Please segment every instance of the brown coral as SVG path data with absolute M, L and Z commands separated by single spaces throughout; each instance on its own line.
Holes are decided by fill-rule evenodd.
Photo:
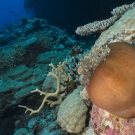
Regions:
M 107 56 L 106 60 L 101 62 L 96 68 L 93 74 L 91 75 L 89 84 L 87 88 L 87 91 L 90 98 L 97 106 L 111 113 L 120 117 L 126 118 L 130 118 L 135 117 L 135 82 L 134 84 L 135 76 L 135 47 L 132 45 L 128 43 L 122 42 L 117 42 L 109 44 L 109 48 L 111 49 L 109 56 Z

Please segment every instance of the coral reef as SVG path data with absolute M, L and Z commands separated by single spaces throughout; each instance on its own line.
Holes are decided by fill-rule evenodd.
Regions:
M 36 89 L 36 87 L 43 90 L 44 91 L 53 92 L 55 91 L 51 91 L 53 88 L 53 83 L 50 88 L 46 89 L 43 89 L 43 84 L 44 80 L 48 77 L 47 74 L 51 70 L 48 65 L 53 62 L 56 66 L 58 62 L 63 59 L 64 60 L 69 51 L 70 50 L 66 49 L 65 50 L 61 52 L 59 51 L 46 52 L 39 55 L 38 56 L 36 60 L 38 62 L 33 66 L 35 67 L 29 67 L 26 65 L 25 64 L 14 67 L 13 67 L 0 75 L 0 95 L 1 99 L 0 108 L 0 116 L 4 115 L 4 113 L 7 109 L 14 108 L 17 104 L 21 104 L 21 102 L 23 102 L 33 95 L 30 91 Z M 49 83 L 52 81 L 51 79 L 47 82 L 45 82 L 47 86 L 48 85 L 49 87 Z M 37 97 L 39 98 L 39 102 L 42 97 Z M 61 53 L 62 54 L 58 56 L 59 53 Z M 54 84 L 56 81 L 57 80 L 54 80 Z M 54 60 L 55 58 L 55 62 Z
M 84 52 L 81 46 L 77 45 L 79 46 L 76 45 L 74 47 L 73 45 L 73 49 L 72 47 L 70 54 L 69 52 L 69 56 L 72 56 L 70 57 L 78 55 Z
M 81 83 L 85 85 L 88 85 L 89 83 L 89 79 L 92 74 L 94 71 L 96 67 L 101 61 L 106 59 L 106 58 L 109 54 L 110 50 L 108 46 L 109 43 L 120 41 L 121 42 L 126 42 L 134 44 L 134 34 L 135 34 L 134 30 L 135 25 L 134 24 L 134 17 L 135 8 L 132 9 L 127 11 L 119 20 L 115 22 L 115 24 L 105 31 L 101 33 L 100 37 L 97 39 L 94 45 L 89 52 L 84 55 L 81 59 L 80 67 L 79 68 L 80 72 L 82 75 Z M 132 18 L 132 19 L 130 18 L 131 16 Z M 84 78 L 85 75 L 85 80 Z M 130 13 L 130 17 L 129 15 Z M 89 63 L 91 64 L 88 64 Z
M 9 42 L 3 42 L 1 49 L 2 58 L 5 60 L 6 54 L 9 47 L 15 47 L 18 49 L 12 48 L 13 52 L 19 52 L 14 57 L 8 53 L 6 63 L 11 62 L 6 66 L 7 70 L 0 73 L 0 116 L 10 117 L 15 125 L 12 131 L 14 130 L 14 135 L 19 134 L 42 135 L 46 134 L 51 135 L 93 135 L 97 134 L 101 135 L 120 134 L 135 134 L 134 127 L 134 100 L 134 72 L 135 68 L 134 60 L 135 28 L 134 17 L 135 9 L 134 4 L 121 6 L 113 10 L 114 20 L 118 17 L 122 17 L 115 22 L 112 26 L 103 32 L 90 51 L 86 52 L 89 47 L 90 50 L 91 44 L 95 41 L 86 42 L 78 41 L 72 36 L 67 35 L 65 31 L 54 26 L 50 26 L 46 20 L 34 18 L 23 18 L 20 24 L 16 24 L 9 26 L 8 30 L 11 29 L 11 33 L 14 38 Z M 93 24 L 93 28 L 100 30 L 99 25 Z M 103 31 L 109 25 L 105 23 L 102 28 Z M 24 113 L 24 107 L 26 112 L 30 111 L 30 116 Z M 0 127 L 3 127 L 3 123 L 1 118 L 0 123 Z M 0 69 L 4 69 L 6 65 L 2 64 Z M 48 67 L 49 62 L 54 64 L 50 64 L 51 68 Z M 22 108 L 17 108 L 20 103 Z M 12 67 L 9 71 L 8 67 Z M 58 62 L 63 61 L 63 64 Z M 124 111 L 124 114 L 119 112 Z M 47 103 L 50 105 L 43 105 Z M 56 104 L 52 109 L 51 107 Z
M 56 120 L 57 118 L 58 105 L 53 107 L 53 110 L 50 106 L 46 105 L 43 107 L 44 103 L 52 102 L 52 105 L 58 101 L 60 101 L 59 103 L 75 90 L 78 85 L 80 85 L 79 80 L 79 75 L 77 74 L 77 70 L 79 63 L 79 59 L 78 55 L 83 52 L 84 49 L 91 48 L 88 46 L 92 46 L 91 42 L 89 43 L 81 41 L 77 41 L 74 36 L 68 35 L 65 30 L 61 30 L 54 26 L 49 25 L 46 20 L 34 18 L 22 18 L 21 22 L 8 25 L 1 29 L 0 34 L 1 41 L 0 50 L 0 54 L 1 58 L 0 63 L 0 121 L 0 131 L 1 135 L 4 135 L 9 132 L 13 134 L 34 134 L 38 135 L 51 134 L 57 135 L 55 134 L 64 135 L 69 134 L 66 130 L 62 132 L 62 128 L 58 124 Z M 67 59 L 68 63 L 65 62 L 64 71 L 67 75 L 68 79 L 64 81 L 60 80 L 59 82 L 53 75 L 47 76 L 48 72 L 51 74 L 55 75 L 60 73 L 59 68 L 55 66 L 57 66 L 60 61 L 65 61 Z M 24 108 L 19 108 L 18 105 L 26 106 L 33 109 L 31 110 L 36 110 L 42 105 L 40 112 L 30 116 L 24 113 Z M 51 71 L 52 66 L 49 69 L 49 63 L 53 63 L 54 74 Z M 47 98 L 46 102 L 41 103 L 44 99 L 44 97 Z M 37 88 L 38 88 L 37 92 L 30 92 Z M 10 120 L 11 122 L 7 124 L 6 120 Z M 70 59 L 69 55 L 75 57 Z M 64 77 L 62 73 L 61 79 Z M 95 38 L 91 41 L 94 42 Z M 43 95 L 40 96 L 41 92 Z M 82 131 L 81 127 L 79 130 Z M 70 51 L 69 49 L 73 47 Z M 46 93 L 48 95 L 44 95 Z M 74 133 L 70 133 L 71 135 Z M 57 82 L 59 85 L 58 87 Z
M 46 20 L 35 18 L 22 18 L 21 22 L 16 24 L 10 24 L 9 26 L 5 27 L 0 31 L 1 35 L 0 36 L 1 40 L 0 41 L 9 39 L 9 41 L 6 41 L 2 43 L 0 43 L 0 57 L 1 55 L 0 64 L 0 72 L 4 72 L 10 68 L 12 68 L 21 64 L 25 64 L 30 67 L 34 67 L 37 61 L 36 60 L 39 54 L 52 50 L 55 51 L 59 51 L 64 50 L 71 47 L 72 46 L 79 45 L 85 47 L 86 43 L 85 43 L 75 40 L 74 36 L 72 36 L 72 37 L 67 34 L 66 34 L 65 30 L 61 30 L 58 28 L 54 26 L 50 26 Z M 11 35 L 12 37 L 14 35 L 16 38 L 11 39 Z M 21 34 L 16 34 L 18 32 Z
M 84 95 L 83 98 L 86 98 L 86 105 L 89 97 L 93 104 L 93 106 L 91 114 L 92 118 L 89 123 L 89 126 L 87 130 L 84 134 L 89 134 L 88 132 L 94 134 L 91 129 L 91 125 L 93 127 L 96 134 L 100 135 L 104 135 L 117 134 L 115 135 L 124 134 L 135 134 L 134 119 L 134 86 L 134 69 L 135 71 L 134 65 L 134 61 L 135 57 L 134 53 L 135 49 L 134 47 L 135 39 L 135 34 L 134 11 L 135 13 L 134 2 L 130 9 L 117 21 L 109 28 L 102 33 L 89 52 L 85 54 L 81 61 L 80 66 L 78 70 L 82 77 L 81 80 L 87 91 L 88 95 L 81 93 Z M 118 13 L 118 11 L 122 16 L 123 12 L 119 12 L 119 8 L 116 8 L 112 14 Z M 87 29 L 83 29 L 85 34 L 85 30 L 87 36 Z M 123 5 L 122 8 L 126 11 Z

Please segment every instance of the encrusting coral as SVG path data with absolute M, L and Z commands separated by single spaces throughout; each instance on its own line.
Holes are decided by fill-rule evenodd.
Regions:
M 67 63 L 67 61 L 62 62 L 64 63 L 59 63 L 56 68 L 53 64 L 50 64 L 48 65 L 52 67 L 52 71 L 48 73 L 48 77 L 50 75 L 54 76 L 57 80 L 57 89 L 55 93 L 47 93 L 42 91 L 37 88 L 36 90 L 30 91 L 33 93 L 38 92 L 41 94 L 39 95 L 44 95 L 44 98 L 40 106 L 37 110 L 32 110 L 34 109 L 29 108 L 26 106 L 19 105 L 19 107 L 25 108 L 26 109 L 25 113 L 29 111 L 30 111 L 30 115 L 36 113 L 40 112 L 46 102 L 51 105 L 50 106 L 50 107 L 55 106 L 53 105 L 59 104 L 61 103 L 64 96 L 64 94 L 60 94 L 60 92 L 61 92 L 65 89 L 61 84 L 60 85 L 61 81 L 66 81 L 68 80 L 68 76 L 65 71 L 64 68 Z M 55 101 L 48 100 L 49 96 L 50 97 L 55 97 L 59 100 Z
M 89 79 L 90 77 L 93 73 L 98 64 L 103 60 L 105 60 L 108 55 L 109 55 L 110 49 L 106 44 L 106 43 L 100 46 L 96 46 L 96 45 L 91 48 L 90 52 L 86 53 L 84 57 L 82 58 L 81 59 L 80 67 L 78 69 L 78 73 L 81 74 L 82 74 L 82 79 L 80 80 L 83 85 L 87 86 L 89 83 Z
M 91 123 L 93 127 L 95 132 L 99 135 L 135 135 L 135 127 L 134 122 L 135 124 L 135 118 L 129 119 L 124 119 L 111 114 L 104 110 L 98 107 L 94 104 L 92 108 L 91 118 L 92 122 Z M 90 135 L 92 134 L 88 134 L 86 135 Z

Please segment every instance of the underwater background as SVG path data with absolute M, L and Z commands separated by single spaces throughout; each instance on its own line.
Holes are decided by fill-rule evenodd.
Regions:
M 1 0 L 0 3 L 0 65 L 0 135 L 83 135 L 81 131 L 77 133 L 68 132 L 62 129 L 58 122 L 57 114 L 58 116 L 59 105 L 62 101 L 57 102 L 57 100 L 62 100 L 64 99 L 76 89 L 80 86 L 78 69 L 80 60 L 84 53 L 91 49 L 91 48 L 100 35 L 100 33 L 96 33 L 82 37 L 75 33 L 76 28 L 90 22 L 102 20 L 109 18 L 111 15 L 111 11 L 116 7 L 126 4 L 131 4 L 134 0 L 61 0 Z M 39 111 L 31 115 L 28 115 L 34 110 L 29 110 L 26 106 L 31 108 L 37 110 L 47 95 L 49 95 L 49 99 L 46 99 L 44 107 Z M 47 93 L 54 93 L 59 90 L 61 95 L 65 96 L 61 99 L 58 94 L 52 95 Z M 85 127 L 87 127 L 89 122 L 85 121 Z M 39 92 L 30 92 L 36 90 Z M 28 109 L 27 113 L 24 112 Z M 66 79 L 67 75 L 69 79 Z M 23 105 L 19 107 L 18 105 Z

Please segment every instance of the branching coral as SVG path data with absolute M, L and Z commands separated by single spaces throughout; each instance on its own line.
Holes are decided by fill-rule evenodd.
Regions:
M 96 40 L 95 45 L 99 45 L 103 44 L 108 40 L 113 37 L 119 39 L 117 38 L 123 38 L 122 41 L 123 40 L 126 35 L 126 37 L 132 34 L 135 34 L 134 33 L 135 25 L 134 21 L 135 23 L 135 16 L 134 18 L 135 8 L 128 10 L 121 18 L 114 23 L 114 25 L 110 26 L 107 30 L 103 31 L 98 39 Z M 119 40 L 116 41 L 121 41 L 121 39 Z M 131 34 L 129 34 L 130 32 Z M 115 34 L 115 37 L 114 36 Z
M 106 29 L 115 22 L 118 18 L 117 16 L 112 16 L 114 17 L 111 17 L 108 19 L 101 21 L 96 21 L 92 23 L 89 23 L 83 26 L 77 28 L 77 30 L 75 32 L 79 35 L 83 36 L 95 33 L 95 32 L 102 31 Z
M 133 4 L 128 5 L 126 4 L 119 7 L 117 7 L 114 9 L 113 10 L 112 12 L 111 10 L 111 14 L 114 15 L 121 17 L 125 12 L 128 12 L 126 11 L 135 7 L 135 2 L 131 3 Z
M 48 77 L 50 75 L 54 76 L 57 80 L 57 89 L 55 93 L 47 93 L 42 91 L 37 88 L 36 90 L 30 92 L 34 93 L 37 92 L 41 94 L 39 95 L 44 95 L 44 98 L 40 106 L 37 110 L 32 110 L 34 109 L 29 108 L 26 106 L 19 105 L 19 107 L 25 108 L 26 109 L 25 113 L 29 111 L 31 112 L 30 115 L 36 113 L 40 112 L 46 102 L 51 106 L 49 107 L 55 106 L 53 105 L 60 104 L 62 101 L 62 97 L 63 99 L 64 94 L 60 94 L 60 92 L 61 92 L 65 89 L 62 85 L 61 87 L 61 83 L 60 85 L 61 81 L 66 81 L 68 80 L 68 76 L 65 71 L 64 68 L 67 63 L 67 61 L 62 62 L 64 63 L 59 63 L 59 66 L 58 64 L 56 68 L 53 64 L 50 64 L 48 65 L 52 67 L 52 71 L 48 73 Z M 55 97 L 59 100 L 55 101 L 48 100 L 49 96 L 50 97 Z

